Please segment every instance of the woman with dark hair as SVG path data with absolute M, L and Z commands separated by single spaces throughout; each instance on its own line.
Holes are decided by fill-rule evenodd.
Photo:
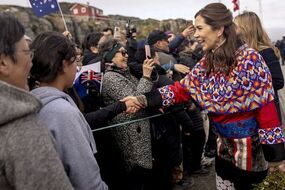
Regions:
M 125 178 L 118 182 L 122 184 L 115 185 L 113 188 L 118 189 L 141 189 L 146 185 L 148 176 L 147 174 L 152 167 L 151 141 L 150 134 L 150 128 L 148 119 L 123 126 L 111 129 L 112 137 L 116 144 L 119 150 L 125 173 Z M 128 55 L 124 47 L 112 39 L 109 39 L 100 45 L 100 53 L 103 55 L 101 63 L 105 65 L 106 71 L 103 78 L 102 87 L 102 95 L 104 103 L 107 105 L 111 104 L 129 95 L 140 95 L 150 91 L 153 85 L 153 83 L 150 77 L 152 72 L 154 63 L 153 59 L 145 59 L 143 66 L 143 77 L 139 80 L 130 74 L 127 63 Z M 113 122 L 118 123 L 124 122 L 135 119 L 144 117 L 146 115 L 141 111 L 133 115 L 122 113 L 116 116 L 113 120 Z M 123 176 L 115 176 L 117 178 Z
M 276 51 L 279 51 L 271 42 L 269 37 L 266 32 L 263 28 L 260 20 L 258 16 L 253 12 L 245 12 L 235 17 L 234 21 L 237 27 L 237 32 L 246 43 L 252 48 L 258 51 L 263 58 L 269 69 L 272 76 L 272 84 L 274 89 L 275 95 L 274 101 L 279 115 L 279 119 L 281 120 L 281 112 L 279 102 L 278 90 L 282 89 L 284 86 L 284 78 L 282 73 L 281 66 L 279 61 L 280 57 Z
M 68 88 L 72 87 L 77 68 L 76 61 L 76 50 L 74 44 L 61 34 L 56 32 L 46 32 L 37 36 L 35 40 L 31 43 L 31 48 L 35 49 L 35 54 L 33 60 L 33 65 L 30 73 L 32 78 L 39 82 L 39 87 L 31 91 L 35 95 L 41 100 L 43 107 L 40 111 L 39 118 L 48 127 L 55 139 L 56 148 L 64 166 L 66 172 L 71 182 L 75 189 L 109 189 L 102 180 L 100 174 L 100 170 L 94 156 L 97 150 L 90 127 L 77 107 L 71 97 L 63 92 Z
M 192 99 L 195 103 L 203 109 L 207 110 L 218 135 L 217 141 L 216 172 L 217 173 L 216 180 L 217 189 L 237 190 L 246 190 L 253 189 L 253 184 L 259 183 L 266 177 L 268 169 L 268 164 L 277 165 L 280 171 L 284 171 L 285 166 L 283 162 L 285 157 L 283 132 L 274 103 L 274 92 L 272 86 L 272 79 L 269 70 L 264 61 L 258 52 L 248 47 L 248 45 L 241 42 L 237 36 L 231 12 L 222 3 L 213 3 L 206 6 L 195 15 L 195 25 L 196 31 L 194 36 L 203 47 L 205 55 L 195 66 L 189 74 L 179 82 L 160 88 L 155 93 L 147 93 L 142 96 L 126 98 L 141 102 L 143 105 L 154 106 L 160 105 L 167 106 Z

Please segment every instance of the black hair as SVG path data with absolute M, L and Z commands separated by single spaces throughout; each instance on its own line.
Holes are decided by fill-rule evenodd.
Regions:
M 71 65 L 76 58 L 76 52 L 75 45 L 63 35 L 58 32 L 45 32 L 38 35 L 32 43 L 31 48 L 35 50 L 34 57 L 32 61 L 33 65 L 30 72 L 32 80 L 35 80 L 41 82 L 52 82 L 57 76 L 57 75 L 63 71 L 63 60 L 69 61 Z
M 15 63 L 16 61 L 16 57 L 14 56 L 15 50 L 15 44 L 23 38 L 25 34 L 25 30 L 22 24 L 13 16 L 9 14 L 5 13 L 0 13 L 0 54 L 3 54 L 10 57 Z
M 111 31 L 111 34 L 114 35 L 114 32 L 112 28 L 108 27 L 107 27 L 103 29 L 103 32 Z
M 102 33 L 98 32 L 96 33 L 89 33 L 84 39 L 82 44 L 82 48 L 83 50 L 87 49 L 89 50 L 92 48 L 90 47 L 95 47 L 97 46 L 99 41 L 103 35 Z

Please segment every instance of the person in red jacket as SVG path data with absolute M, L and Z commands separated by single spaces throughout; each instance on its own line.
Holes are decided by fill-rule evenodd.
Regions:
M 165 107 L 174 104 L 191 100 L 198 106 L 208 111 L 214 128 L 216 129 L 218 135 L 217 142 L 217 153 L 215 161 L 216 171 L 216 181 L 217 189 L 238 190 L 246 190 L 253 189 L 254 185 L 261 182 L 266 176 L 268 171 L 268 164 L 278 166 L 279 170 L 285 172 L 284 165 L 285 154 L 284 147 L 284 135 L 276 109 L 274 102 L 274 91 L 272 85 L 272 78 L 268 68 L 262 57 L 257 51 L 250 48 L 239 39 L 236 33 L 231 12 L 222 3 L 213 3 L 207 5 L 195 15 L 195 25 L 196 31 L 194 35 L 202 46 L 205 53 L 204 57 L 200 60 L 186 77 L 180 81 L 160 88 L 156 91 L 136 97 L 125 98 L 140 102 L 143 106 L 161 106 Z

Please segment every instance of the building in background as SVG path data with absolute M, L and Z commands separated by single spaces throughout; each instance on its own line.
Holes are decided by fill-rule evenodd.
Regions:
M 80 21 L 97 20 L 102 20 L 107 18 L 108 17 L 103 15 L 103 10 L 89 5 L 89 3 L 85 4 L 75 3 L 69 10 L 71 11 L 71 15 L 75 16 L 75 19 Z

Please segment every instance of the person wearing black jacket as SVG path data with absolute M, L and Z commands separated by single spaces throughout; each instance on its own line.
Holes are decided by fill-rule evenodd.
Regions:
M 201 163 L 202 156 L 206 138 L 206 135 L 204 129 L 204 125 L 200 108 L 196 107 L 193 105 L 186 111 L 193 122 L 193 130 L 191 131 L 191 135 L 187 135 L 187 133 L 183 133 L 182 137 L 183 151 L 183 156 L 185 161 L 183 162 L 184 166 L 184 170 L 188 172 L 189 175 L 196 174 L 208 174 L 209 172 Z M 195 65 L 202 57 L 201 47 L 199 47 L 198 42 L 194 41 L 184 40 L 182 44 L 178 47 L 179 57 L 179 63 L 183 64 L 189 67 L 191 71 Z M 215 145 L 215 135 L 212 139 L 213 139 Z M 212 141 L 208 143 L 214 143 Z M 183 77 L 186 75 L 182 75 Z
M 284 79 L 280 64 L 279 59 L 272 48 L 267 48 L 260 51 L 259 52 L 267 64 L 272 76 L 272 82 L 275 94 L 275 98 L 274 100 L 276 107 L 280 120 L 282 120 L 280 107 L 280 103 L 279 99 L 278 90 L 282 89 L 284 86 Z
M 82 66 L 87 65 L 88 65 L 100 62 L 101 60 L 101 56 L 99 55 L 98 48 L 99 41 L 103 39 L 103 34 L 99 32 L 95 33 L 89 33 L 85 38 L 82 44 L 83 52 Z M 85 112 L 91 112 L 97 110 L 100 106 L 101 101 L 100 98 L 100 93 L 97 87 L 94 83 L 88 81 L 86 84 L 88 90 L 88 94 L 86 97 L 82 98 L 82 102 L 83 102 L 85 108 Z
M 103 34 L 99 32 L 95 33 L 91 33 L 86 36 L 83 42 L 82 49 L 83 47 L 83 59 L 82 64 L 85 65 L 94 64 L 92 63 L 100 62 L 101 60 L 101 56 L 99 55 L 98 48 L 98 44 L 100 40 L 103 36 Z
M 185 180 L 180 175 L 181 172 L 174 172 L 182 169 L 177 166 L 180 166 L 182 162 L 183 158 L 181 144 L 181 135 L 180 124 L 184 130 L 189 134 L 192 129 L 193 124 L 191 119 L 185 111 L 183 103 L 180 105 L 176 105 L 166 109 L 164 111 L 166 115 L 150 119 L 151 126 L 152 140 L 152 151 L 154 159 L 152 189 L 165 190 L 170 189 L 174 186 L 179 186 L 183 188 L 189 188 L 193 183 L 193 179 Z M 171 79 L 166 76 L 166 71 L 159 64 L 155 64 L 155 68 L 152 73 L 151 77 L 153 81 L 156 81 L 153 88 L 155 89 L 162 86 L 174 83 Z M 139 48 L 135 56 L 136 62 L 128 63 L 131 73 L 138 78 L 138 79 L 142 77 L 142 62 L 145 58 L 145 52 L 144 48 Z M 153 115 L 161 113 L 157 108 L 152 108 L 147 110 L 149 115 Z M 158 59 L 153 48 L 150 48 L 150 52 L 154 60 L 158 62 Z M 173 177 L 173 173 L 179 174 L 178 176 Z

